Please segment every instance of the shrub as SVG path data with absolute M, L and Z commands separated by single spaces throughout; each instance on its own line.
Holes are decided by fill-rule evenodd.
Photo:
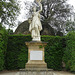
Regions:
M 71 71 L 75 71 L 75 32 L 71 32 L 67 34 L 69 35 L 66 36 L 66 50 L 65 48 L 63 59 L 66 65 L 66 69 Z
M 2 70 L 6 67 L 4 65 L 5 63 L 5 57 L 7 45 L 7 32 L 3 27 L 0 31 L 0 70 Z
M 42 37 L 43 41 L 47 41 L 48 43 L 45 49 L 45 60 L 47 64 L 48 68 L 51 68 L 55 70 L 61 70 L 62 68 L 62 62 L 63 50 L 63 46 L 62 42 L 63 42 L 61 37 L 57 36 L 52 36 L 48 37 L 44 37 L 43 38 Z
M 6 65 L 7 69 L 18 69 L 26 67 L 25 66 L 25 62 L 26 64 L 28 57 L 27 59 L 28 54 L 28 50 L 26 45 L 25 44 L 26 41 L 31 41 L 31 37 L 30 36 L 18 35 L 9 35 L 8 40 L 7 50 L 6 57 Z
M 7 69 L 18 69 L 25 68 L 25 65 L 28 60 L 28 49 L 26 45 L 25 46 L 25 42 L 31 41 L 31 36 L 29 35 L 10 35 L 8 39 L 8 44 L 6 56 L 6 65 Z M 48 43 L 45 49 L 45 58 L 47 65 L 48 63 L 48 68 L 51 68 L 57 70 L 61 70 L 62 66 L 61 67 L 62 63 L 62 57 L 63 53 L 62 48 L 62 38 L 60 37 L 52 36 L 54 37 L 50 36 L 42 36 L 42 41 L 47 42 L 48 42 Z

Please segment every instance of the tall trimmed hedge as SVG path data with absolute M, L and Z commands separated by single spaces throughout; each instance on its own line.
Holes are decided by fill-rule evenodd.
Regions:
M 18 35 L 10 35 L 8 38 L 7 52 L 6 55 L 6 68 L 11 70 L 12 69 L 18 69 L 26 67 L 25 66 L 25 64 L 28 60 L 28 50 L 26 45 L 25 44 L 26 41 L 31 41 L 31 37 L 30 36 Z
M 28 49 L 26 45 L 25 46 L 25 42 L 31 41 L 31 36 L 29 35 L 30 36 L 20 35 L 10 35 L 8 39 L 8 44 L 6 56 L 6 65 L 7 69 L 18 69 L 25 68 L 25 64 L 27 63 L 28 59 Z M 62 38 L 61 37 L 51 36 L 42 36 L 41 39 L 42 37 L 42 41 L 47 42 L 48 42 L 47 46 L 45 48 L 45 60 L 48 65 L 48 68 L 51 68 L 57 70 L 61 70 L 62 66 L 61 67 L 62 63 L 62 59 L 63 51 Z
M 7 35 L 8 35 L 6 30 L 3 28 L 0 30 L 0 71 L 4 69 L 5 67 L 5 58 L 7 46 L 7 39 L 8 39 Z
M 71 32 L 67 34 L 69 35 L 66 36 L 66 50 L 65 48 L 63 59 L 66 65 L 66 70 L 75 71 L 75 32 Z
M 45 60 L 48 66 L 48 68 L 51 68 L 55 70 L 61 70 L 62 68 L 62 64 L 63 50 L 63 38 L 56 36 L 52 37 L 53 36 L 48 37 L 47 38 L 45 37 L 41 38 L 45 40 L 42 41 L 47 41 L 48 43 L 46 47 L 45 48 Z M 47 40 L 48 39 L 50 40 Z

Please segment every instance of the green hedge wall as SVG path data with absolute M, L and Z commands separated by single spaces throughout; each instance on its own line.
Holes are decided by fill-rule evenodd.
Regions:
M 28 60 L 28 49 L 26 45 L 25 44 L 26 40 L 27 42 L 30 41 L 31 41 L 31 36 L 30 35 L 24 36 L 26 35 L 10 35 L 8 38 L 8 43 L 6 57 L 6 68 L 9 69 L 18 69 L 25 68 L 25 65 Z M 42 36 L 41 39 L 42 37 L 42 41 L 47 42 L 48 42 L 47 46 L 45 48 L 45 60 L 48 65 L 48 68 L 51 68 L 55 70 L 61 70 L 62 68 L 62 63 L 63 49 L 63 45 L 62 44 L 63 42 L 61 37 L 53 36 Z
M 7 46 L 7 39 L 8 39 L 7 35 L 8 35 L 7 31 L 3 28 L 1 29 L 0 30 L 0 71 L 4 69 L 5 67 L 5 58 Z
M 61 70 L 62 69 L 62 57 L 63 57 L 63 44 L 62 44 L 63 43 L 63 39 L 61 37 L 57 37 L 57 36 L 56 37 L 49 37 L 49 41 L 47 40 L 48 42 L 47 46 L 46 46 L 46 48 L 45 48 L 45 60 L 48 66 L 48 68 L 51 68 L 55 70 Z M 44 39 L 45 39 L 45 38 Z M 47 38 L 46 39 L 47 39 Z
M 67 34 L 69 35 L 66 36 L 66 50 L 65 48 L 63 59 L 66 65 L 66 70 L 75 71 L 75 32 L 71 32 Z
M 28 50 L 26 45 L 25 44 L 26 41 L 31 41 L 31 37 L 30 36 L 18 35 L 10 35 L 8 38 L 7 52 L 6 55 L 6 69 L 10 69 L 10 70 L 14 69 L 18 69 L 26 67 L 25 66 L 25 64 L 28 60 L 27 61 L 28 57 L 27 58 L 28 54 Z

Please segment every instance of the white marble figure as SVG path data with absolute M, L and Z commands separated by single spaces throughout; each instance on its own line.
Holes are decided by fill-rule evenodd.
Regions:
M 42 10 L 42 4 L 40 2 L 42 1 L 37 0 L 38 3 L 40 7 L 40 10 L 38 11 L 36 11 L 36 7 L 33 8 L 34 11 L 33 14 L 32 20 L 29 27 L 29 31 L 31 32 L 32 40 L 33 41 L 41 41 L 40 36 L 40 32 L 42 29 L 42 25 L 40 19 L 40 13 Z

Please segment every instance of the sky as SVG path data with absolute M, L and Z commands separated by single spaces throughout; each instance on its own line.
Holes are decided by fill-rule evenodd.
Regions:
M 21 9 L 20 13 L 22 13 L 18 16 L 17 20 L 22 22 L 26 20 L 28 18 L 25 17 L 28 11 L 26 9 L 24 12 L 24 6 L 25 8 L 24 3 L 24 1 L 26 1 L 33 2 L 34 0 L 17 0 L 21 2 L 19 3 L 21 7 Z M 70 4 L 74 6 L 74 11 L 75 9 L 75 0 L 68 0 L 67 3 Z M 15 29 L 18 27 L 16 27 L 12 30 L 15 31 Z
M 74 10 L 75 8 L 75 0 L 68 0 L 68 3 L 74 6 Z

